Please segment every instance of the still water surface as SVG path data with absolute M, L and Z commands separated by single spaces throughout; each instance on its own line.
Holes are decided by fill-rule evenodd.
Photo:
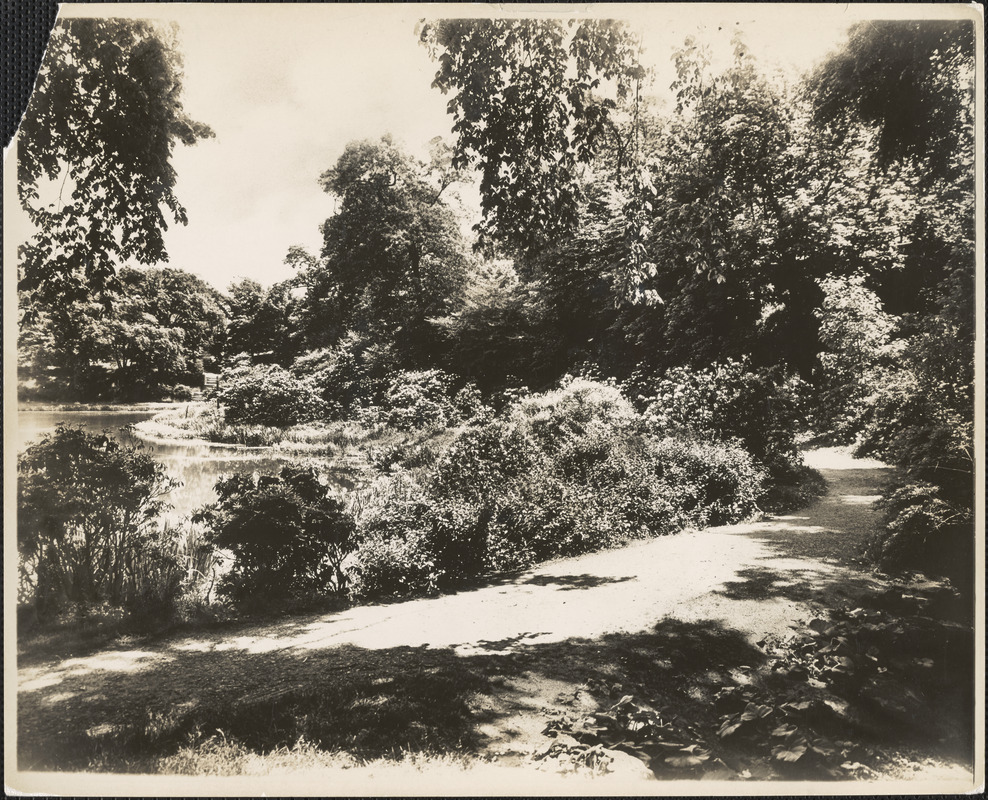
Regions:
M 277 471 L 286 459 L 268 452 L 245 450 L 184 443 L 177 441 L 164 444 L 146 442 L 134 437 L 125 426 L 152 418 L 158 411 L 30 411 L 18 412 L 18 452 L 22 450 L 46 433 L 53 432 L 59 422 L 97 434 L 104 432 L 122 442 L 141 446 L 163 464 L 170 476 L 181 482 L 181 486 L 171 491 L 164 499 L 174 507 L 168 515 L 172 520 L 177 520 L 199 507 L 216 499 L 213 487 L 219 477 L 237 471 L 257 471 L 263 474 Z

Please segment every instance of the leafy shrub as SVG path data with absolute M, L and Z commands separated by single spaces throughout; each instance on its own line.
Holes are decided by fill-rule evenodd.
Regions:
M 161 464 L 140 449 L 123 445 L 105 435 L 99 436 L 59 424 L 54 433 L 45 436 L 18 457 L 18 550 L 21 557 L 22 594 L 34 603 L 40 617 L 49 616 L 70 603 L 82 609 L 104 603 L 132 609 L 152 602 L 159 611 L 165 612 L 179 592 L 184 574 L 176 552 L 175 531 L 161 527 L 157 518 L 166 505 L 160 498 L 174 486 Z
M 170 391 L 171 398 L 177 402 L 188 402 L 192 400 L 193 396 L 193 389 L 188 386 L 180 384 L 176 384 Z
M 225 409 L 225 419 L 228 424 L 258 425 L 284 428 L 296 424 L 313 421 L 325 417 L 328 409 L 313 381 L 298 378 L 278 365 L 251 365 L 245 360 L 222 372 L 218 397 Z
M 412 529 L 397 536 L 380 531 L 368 533 L 360 544 L 353 567 L 354 581 L 353 592 L 366 599 L 401 597 L 423 592 L 432 593 L 438 586 L 434 560 L 425 533 Z
M 898 369 L 876 385 L 866 407 L 857 453 L 876 456 L 901 468 L 912 485 L 894 490 L 885 497 L 887 531 L 877 536 L 871 550 L 885 568 L 917 567 L 929 572 L 944 574 L 972 589 L 970 566 L 974 543 L 973 519 L 977 473 L 975 462 L 975 395 L 973 311 L 969 267 L 959 265 L 973 263 L 961 258 L 957 270 L 940 289 L 939 313 L 910 319 L 915 331 L 902 346 Z
M 878 506 L 883 512 L 884 529 L 878 532 L 868 544 L 868 554 L 885 569 L 912 569 L 957 575 L 965 584 L 970 581 L 960 574 L 965 571 L 972 572 L 970 559 L 958 559 L 958 555 L 966 549 L 970 551 L 974 536 L 974 518 L 969 508 L 944 500 L 940 487 L 933 484 L 921 482 L 898 486 L 880 500 Z
M 802 419 L 801 385 L 798 379 L 779 374 L 776 370 L 752 369 L 746 358 L 739 361 L 730 359 L 701 371 L 683 367 L 670 369 L 656 385 L 650 396 L 641 397 L 646 423 L 658 434 L 685 434 L 691 437 L 740 440 L 747 451 L 768 469 L 773 479 L 779 479 L 792 473 L 802 463 L 796 442 Z
M 551 450 L 585 434 L 592 428 L 618 434 L 638 424 L 640 420 L 633 407 L 614 385 L 595 382 L 582 378 L 564 378 L 560 388 L 543 394 L 524 396 L 515 404 L 513 414 L 547 448 Z
M 327 594 L 344 592 L 348 585 L 342 563 L 354 546 L 354 521 L 339 501 L 329 496 L 329 491 L 312 467 L 289 463 L 276 475 L 255 476 L 248 473 L 237 473 L 216 482 L 217 504 L 198 513 L 198 518 L 206 524 L 216 545 L 234 553 L 233 567 L 220 583 L 219 591 L 237 602 L 275 600 L 311 600 Z
M 539 455 L 531 439 L 518 427 L 502 421 L 494 421 L 483 425 L 469 428 L 456 437 L 437 463 L 433 483 L 433 494 L 470 500 L 476 500 L 497 492 L 509 481 L 521 478 L 528 474 Z
M 397 374 L 391 381 L 385 394 L 383 406 L 386 412 L 386 423 L 400 430 L 408 430 L 431 426 L 440 426 L 448 424 L 459 416 L 451 398 L 452 376 L 440 370 L 404 371 Z
M 932 387 L 917 379 L 914 373 L 903 370 L 895 380 L 882 385 L 873 400 L 865 418 L 865 426 L 858 443 L 858 455 L 876 456 L 903 468 L 914 478 L 935 483 L 957 495 L 956 500 L 973 504 L 974 459 L 973 388 L 953 392 L 949 398 L 943 385 Z
M 803 464 L 767 483 L 765 493 L 760 502 L 763 511 L 774 514 L 782 514 L 802 508 L 827 493 L 827 483 L 820 472 Z
M 674 498 L 673 503 L 681 516 L 674 523 L 699 526 L 731 523 L 749 517 L 758 511 L 758 503 L 765 475 L 746 450 L 736 444 L 667 438 L 656 443 L 650 448 L 656 474 L 661 483 L 663 494 Z
M 398 368 L 398 357 L 392 346 L 374 340 L 369 336 L 351 331 L 344 335 L 336 346 L 318 350 L 299 356 L 292 365 L 292 372 L 296 377 L 310 381 L 326 404 L 328 418 L 343 419 L 353 416 L 359 409 L 381 403 L 392 377 Z
M 384 489 L 373 511 L 357 516 L 363 542 L 357 556 L 364 585 L 380 595 L 392 581 L 394 592 L 452 587 L 483 574 L 520 568 L 545 559 L 578 554 L 694 525 L 735 521 L 755 513 L 764 473 L 737 444 L 653 438 L 642 433 L 640 419 L 614 386 L 579 379 L 548 393 L 523 397 L 498 419 L 484 419 L 459 431 L 412 494 L 401 495 L 397 487 L 409 484 L 404 472 L 392 478 L 395 495 Z
M 481 392 L 475 384 L 471 382 L 461 388 L 455 395 L 452 400 L 452 405 L 459 417 L 464 420 L 470 419 L 484 412 L 485 408 Z
M 351 503 L 358 527 L 358 544 L 355 550 L 352 569 L 354 594 L 367 598 L 398 596 L 424 591 L 433 591 L 437 586 L 437 573 L 422 523 L 428 508 L 425 496 L 420 486 L 400 472 L 396 475 L 381 478 L 356 494 Z

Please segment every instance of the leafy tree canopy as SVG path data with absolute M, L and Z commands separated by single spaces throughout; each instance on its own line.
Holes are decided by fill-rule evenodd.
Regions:
M 453 131 L 458 137 L 453 167 L 475 167 L 481 172 L 480 187 L 483 219 L 478 228 L 482 243 L 503 245 L 507 250 L 527 251 L 575 227 L 579 195 L 579 165 L 592 161 L 606 132 L 614 128 L 609 115 L 637 86 L 646 75 L 637 58 L 637 42 L 621 22 L 606 20 L 562 21 L 493 19 L 489 20 L 445 20 L 423 24 L 420 38 L 440 64 L 433 85 L 452 96 L 448 106 L 455 119 Z
M 148 265 L 167 259 L 163 236 L 168 224 L 164 208 L 176 222 L 185 224 L 187 214 L 174 193 L 175 173 L 170 160 L 176 141 L 188 145 L 213 134 L 207 126 L 191 119 L 182 108 L 182 63 L 176 48 L 176 33 L 147 20 L 74 19 L 60 22 L 51 36 L 47 58 L 23 121 L 18 142 L 18 184 L 20 201 L 39 231 L 21 248 L 19 287 L 28 300 L 68 302 L 116 286 L 116 265 L 131 260 Z M 41 192 L 43 178 L 53 183 Z M 53 202 L 46 195 L 57 192 Z
M 189 375 L 203 371 L 205 360 L 215 357 L 225 320 L 218 293 L 199 278 L 182 270 L 152 268 L 146 271 L 125 267 L 118 274 L 119 291 L 106 296 L 113 301 L 106 305 L 91 299 L 54 304 L 41 310 L 21 328 L 21 353 L 37 377 L 44 378 L 50 366 L 69 384 L 62 389 L 75 399 L 94 397 L 111 390 L 114 396 L 141 399 L 157 395 L 163 385 L 195 379 Z
M 327 312 L 326 329 L 338 328 L 342 319 L 350 327 L 378 330 L 384 337 L 406 334 L 406 343 L 413 346 L 427 329 L 426 319 L 447 313 L 456 303 L 465 277 L 466 255 L 456 216 L 443 201 L 442 194 L 447 182 L 433 180 L 428 168 L 405 153 L 388 135 L 378 141 L 350 142 L 335 166 L 321 176 L 323 188 L 341 199 L 338 213 L 323 224 L 325 270 L 311 278 L 308 306 L 314 313 Z
M 882 166 L 913 157 L 924 163 L 931 177 L 944 177 L 958 172 L 957 153 L 973 149 L 974 73 L 974 30 L 971 21 L 924 21 L 876 20 L 853 25 L 846 45 L 827 59 L 811 77 L 810 85 L 814 92 L 817 120 L 826 123 L 840 123 L 848 116 L 878 129 L 877 158 Z M 970 163 L 963 171 L 970 176 Z

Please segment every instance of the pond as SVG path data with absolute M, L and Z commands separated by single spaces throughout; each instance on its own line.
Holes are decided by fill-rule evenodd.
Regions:
M 104 432 L 122 442 L 142 447 L 164 465 L 170 476 L 181 482 L 181 486 L 173 490 L 164 498 L 174 507 L 167 516 L 173 520 L 181 519 L 195 509 L 216 499 L 213 488 L 218 478 L 236 471 L 257 471 L 263 474 L 277 471 L 288 457 L 261 451 L 219 447 L 177 441 L 166 443 L 149 443 L 134 437 L 125 427 L 149 419 L 159 412 L 125 410 L 99 411 L 60 410 L 56 411 L 22 410 L 18 414 L 17 446 L 19 452 L 61 423 L 95 433 Z

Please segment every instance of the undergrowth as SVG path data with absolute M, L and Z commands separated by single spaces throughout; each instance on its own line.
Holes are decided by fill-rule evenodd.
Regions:
M 866 607 L 834 609 L 827 617 L 813 619 L 804 630 L 783 638 L 767 637 L 758 644 L 766 659 L 756 670 L 750 667 L 713 679 L 712 717 L 682 716 L 670 696 L 640 684 L 632 695 L 625 693 L 632 683 L 587 682 L 588 687 L 606 704 L 602 710 L 582 715 L 560 714 L 551 719 L 543 732 L 560 745 L 546 748 L 542 754 L 582 762 L 592 770 L 606 772 L 616 750 L 638 757 L 660 778 L 776 779 L 835 779 L 873 778 L 882 774 L 896 748 L 924 744 L 963 761 L 973 759 L 973 639 L 971 627 L 957 620 L 959 595 L 946 590 L 925 593 L 899 587 L 874 596 Z

